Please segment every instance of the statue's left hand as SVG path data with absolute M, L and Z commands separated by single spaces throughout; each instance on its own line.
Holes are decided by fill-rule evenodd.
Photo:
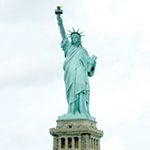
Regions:
M 98 56 L 92 55 L 91 58 L 96 61 L 97 57 Z
M 95 67 L 96 63 L 97 56 L 93 55 L 91 57 L 91 63 L 93 67 L 94 65 Z

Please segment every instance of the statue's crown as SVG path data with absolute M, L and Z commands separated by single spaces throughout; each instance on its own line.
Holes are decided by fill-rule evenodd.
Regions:
M 81 37 L 82 36 L 86 36 L 82 34 L 84 33 L 79 31 L 81 29 L 75 30 L 72 26 L 72 31 L 68 30 L 70 33 L 71 34 L 68 34 L 70 38 L 72 36 L 70 35 L 77 34 Z

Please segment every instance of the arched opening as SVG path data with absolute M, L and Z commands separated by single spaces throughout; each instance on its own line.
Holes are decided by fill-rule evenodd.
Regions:
M 79 148 L 79 138 L 77 137 L 74 138 L 75 144 L 75 148 Z
M 99 147 L 98 146 L 99 143 L 98 142 L 100 141 L 96 140 L 96 150 L 98 150 Z
M 65 138 L 61 138 L 61 148 L 65 148 Z
M 69 137 L 68 140 L 68 148 L 72 148 L 72 138 Z
M 91 139 L 91 149 L 95 148 L 94 147 L 94 141 L 92 137 Z
M 96 149 L 96 140 L 94 138 L 94 149 Z

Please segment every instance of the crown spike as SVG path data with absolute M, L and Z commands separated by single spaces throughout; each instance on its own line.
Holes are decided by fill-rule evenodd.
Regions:
M 80 28 L 78 28 L 77 32 L 72 26 L 72 31 L 68 30 L 67 31 L 71 34 L 68 34 L 70 38 L 72 34 L 78 34 L 80 36 L 86 36 L 83 34 L 81 34 L 85 32 L 79 32 Z
M 85 33 L 83 32 L 79 32 L 79 34 Z
M 79 33 L 80 28 L 75 32 L 78 32 Z
M 68 30 L 67 31 L 71 33 L 73 32 L 69 30 Z
M 73 32 L 76 32 L 74 28 L 72 27 Z

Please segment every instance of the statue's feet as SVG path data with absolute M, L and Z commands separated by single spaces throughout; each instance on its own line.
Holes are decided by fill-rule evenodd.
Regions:
M 79 119 L 86 119 L 95 121 L 95 118 L 87 114 L 82 114 L 78 112 L 74 113 L 76 114 L 70 113 L 68 113 L 58 117 L 58 120 L 66 120 Z

